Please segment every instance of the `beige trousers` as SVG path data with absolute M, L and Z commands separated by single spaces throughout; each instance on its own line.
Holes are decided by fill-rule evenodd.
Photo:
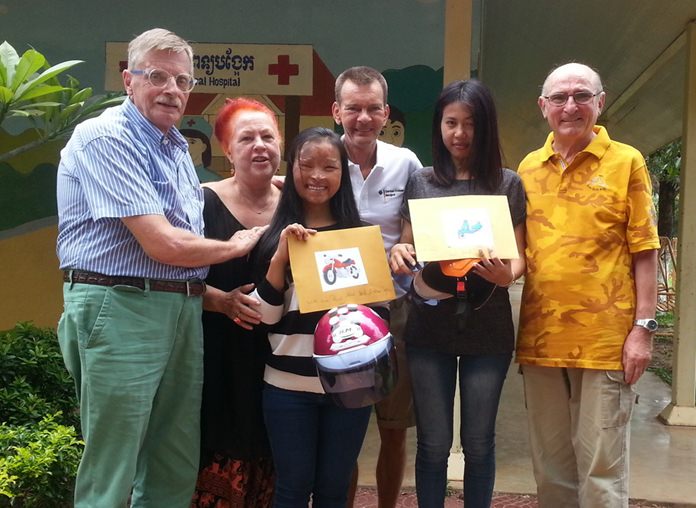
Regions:
M 521 369 L 523 375 L 533 464 L 540 508 L 628 508 L 629 441 L 630 419 L 636 398 L 631 386 L 624 383 L 622 371 L 543 367 L 523 365 Z
M 375 409 L 379 427 L 390 429 L 405 429 L 415 426 L 415 415 L 413 407 L 413 397 L 411 387 L 411 378 L 405 350 L 404 331 L 408 315 L 408 305 L 405 295 L 390 302 L 390 320 L 389 327 L 395 342 L 396 352 L 396 361 L 398 372 L 398 377 L 396 385 L 391 393 L 385 398 L 375 404 Z

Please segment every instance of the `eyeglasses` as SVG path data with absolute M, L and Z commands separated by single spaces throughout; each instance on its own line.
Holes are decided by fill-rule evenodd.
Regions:
M 159 88 L 165 87 L 171 78 L 174 77 L 175 84 L 180 91 L 187 93 L 193 89 L 197 81 L 190 75 L 186 73 L 182 73 L 175 76 L 164 70 L 155 68 L 142 70 L 135 69 L 128 71 L 134 75 L 143 75 L 152 86 Z
M 594 97 L 599 95 L 603 92 L 592 93 L 588 91 L 580 91 L 572 94 L 562 93 L 553 94 L 549 96 L 541 96 L 553 105 L 558 107 L 563 106 L 568 102 L 568 98 L 572 96 L 575 103 L 579 105 L 584 105 L 590 103 Z

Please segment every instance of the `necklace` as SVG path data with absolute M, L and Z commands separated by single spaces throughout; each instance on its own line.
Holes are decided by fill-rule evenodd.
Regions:
M 272 198 L 268 197 L 265 199 L 265 203 L 263 207 L 257 208 L 260 200 L 255 200 L 252 198 L 242 197 L 241 201 L 245 202 L 244 207 L 255 214 L 260 215 L 266 211 L 267 211 L 269 207 L 272 202 Z
M 230 197 L 232 201 L 237 203 L 240 207 L 248 212 L 256 215 L 260 215 L 267 211 L 276 202 L 275 193 L 270 183 L 267 191 L 260 195 L 253 191 L 253 189 L 240 186 L 238 182 L 233 182 L 233 189 Z
M 259 209 L 257 205 L 258 205 L 257 201 L 250 198 L 242 196 L 242 200 L 246 202 L 246 208 L 258 215 L 260 215 L 268 210 L 273 202 L 273 195 L 266 196 L 265 201 L 265 205 Z

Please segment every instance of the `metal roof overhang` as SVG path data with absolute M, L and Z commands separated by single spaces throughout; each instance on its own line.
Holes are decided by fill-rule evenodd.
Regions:
M 659 147 L 681 136 L 686 60 L 686 26 L 696 15 L 696 0 L 590 0 L 582 2 L 563 0 L 482 0 L 480 6 L 480 52 L 478 56 L 478 75 L 494 92 L 499 113 L 503 146 L 508 164 L 514 168 L 524 155 L 542 144 L 549 129 L 536 104 L 542 82 L 553 67 L 571 61 L 586 63 L 596 69 L 602 78 L 607 96 L 605 110 L 598 122 L 606 125 L 612 138 L 635 146 L 646 156 Z
M 447 0 L 448 12 L 474 16 L 459 16 L 466 24 L 470 18 L 472 41 L 458 39 L 456 46 L 450 41 L 457 29 L 447 30 L 447 24 L 456 25 L 446 18 L 445 61 L 445 75 L 448 80 L 469 69 L 491 88 L 496 98 L 502 143 L 508 166 L 514 168 L 527 153 L 543 144 L 549 130 L 536 104 L 541 85 L 549 71 L 558 65 L 572 61 L 586 63 L 599 71 L 607 96 L 605 109 L 597 122 L 606 125 L 612 139 L 633 145 L 646 156 L 676 138 L 683 136 L 680 200 L 680 220 L 676 324 L 674 332 L 674 372 L 671 401 L 659 417 L 668 424 L 696 426 L 696 315 L 690 307 L 696 297 L 696 274 L 692 261 L 696 256 L 696 24 L 696 0 L 588 0 L 581 2 L 564 0 Z M 457 66 L 456 58 L 447 58 L 464 44 L 471 52 L 471 66 L 467 50 Z

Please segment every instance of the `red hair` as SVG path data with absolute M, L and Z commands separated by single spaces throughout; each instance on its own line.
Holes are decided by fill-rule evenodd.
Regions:
M 219 111 L 216 118 L 214 129 L 214 134 L 226 154 L 234 129 L 234 122 L 237 115 L 244 112 L 260 112 L 268 115 L 271 120 L 278 135 L 279 142 L 282 142 L 276 116 L 268 107 L 256 100 L 242 97 L 232 98 L 225 99 L 225 103 Z

